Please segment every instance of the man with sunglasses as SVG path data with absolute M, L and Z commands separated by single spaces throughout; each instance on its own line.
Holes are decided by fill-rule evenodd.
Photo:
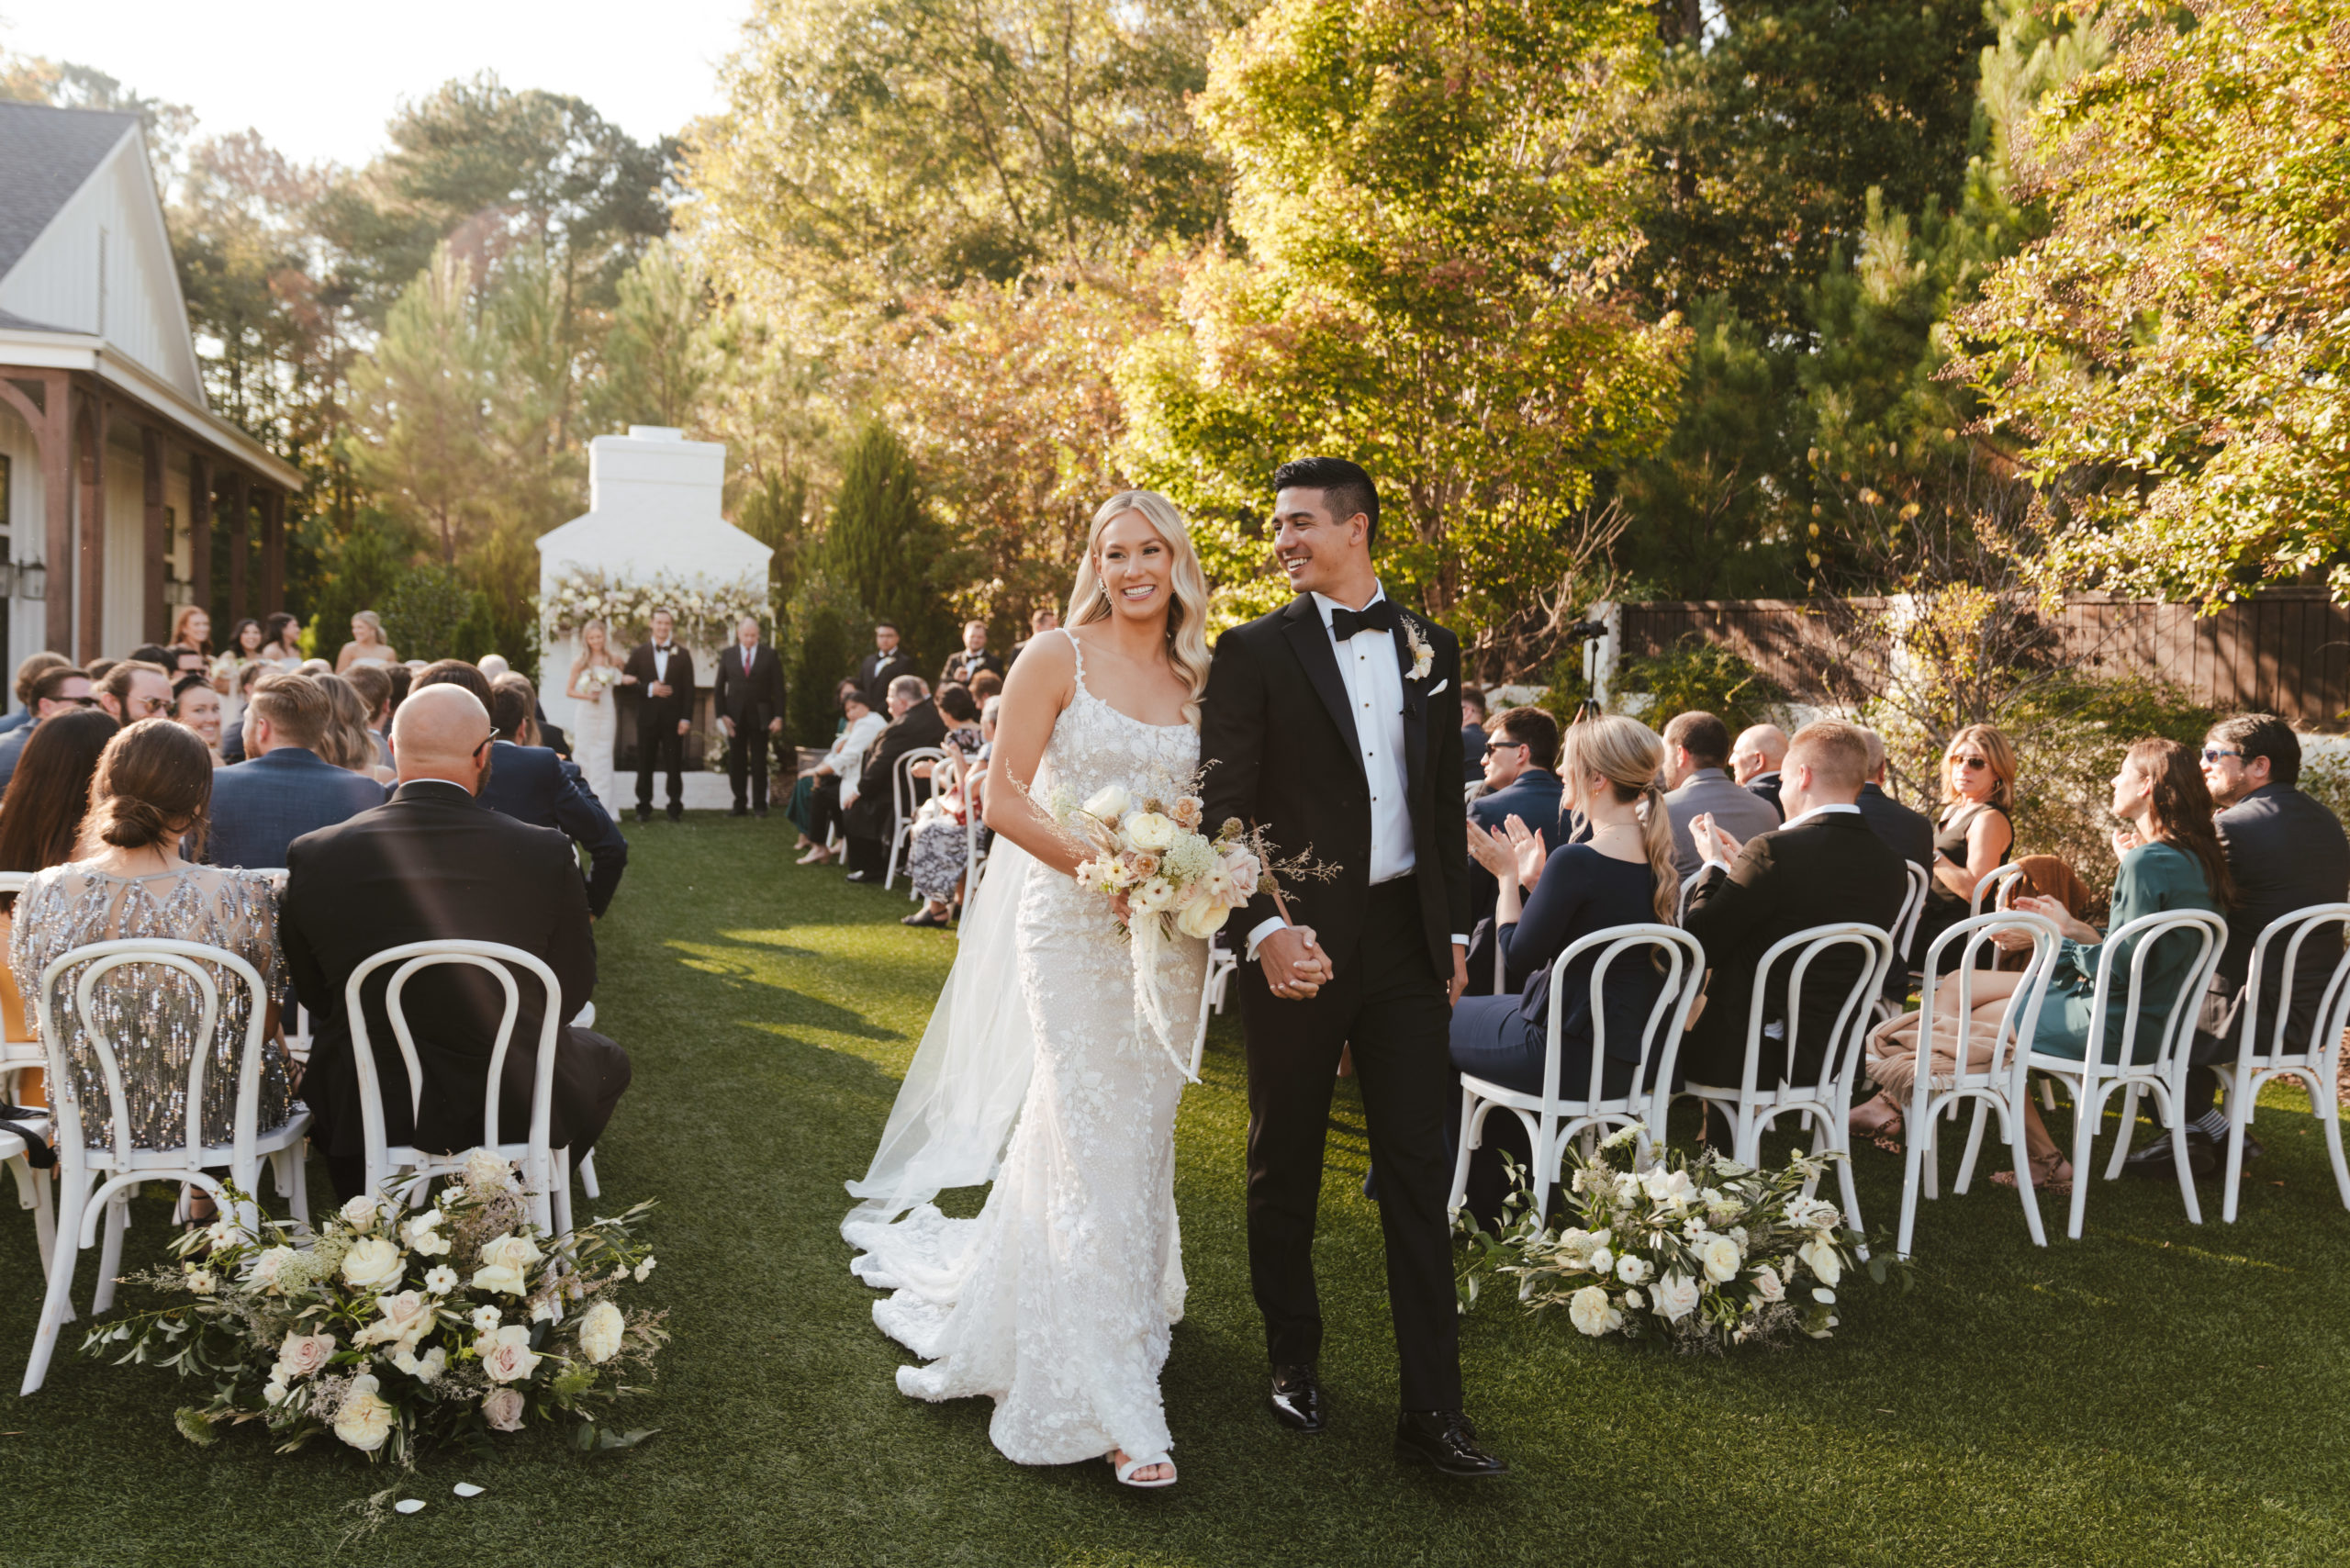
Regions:
M 84 671 L 67 664 L 45 671 L 32 684 L 28 694 L 28 705 L 33 715 L 32 722 L 0 736 L 0 791 L 4 791 L 34 728 L 50 717 L 98 705 L 89 678 Z
M 1468 807 L 1470 832 L 1505 831 L 1508 819 L 1515 814 L 1541 838 L 1548 851 L 1560 844 L 1562 784 L 1555 770 L 1561 744 L 1558 722 L 1549 712 L 1529 706 L 1505 710 L 1492 721 L 1492 729 L 1483 746 L 1483 776 L 1486 791 Z M 1494 980 L 1492 920 L 1498 900 L 1498 883 L 1472 857 L 1469 866 L 1472 936 L 1469 958 L 1469 984 L 1464 994 L 1491 995 Z
M 2221 1029 L 2196 1034 L 2180 1112 L 2189 1122 L 2187 1142 L 2190 1169 L 2198 1177 L 2216 1172 L 2228 1122 L 2218 1106 L 2219 1066 L 2232 1063 L 2240 1046 L 2244 1000 L 2253 946 L 2270 923 L 2297 911 L 2350 898 L 2350 842 L 2331 810 L 2298 788 L 2301 747 L 2289 723 L 2270 714 L 2245 714 L 2223 720 L 2208 733 L 2202 753 L 2202 775 L 2218 809 L 2214 822 L 2237 893 L 2214 985 L 2225 1001 Z M 2288 1049 L 2304 1047 L 2341 951 L 2340 926 L 2325 925 L 2305 938 L 2297 965 L 2286 1036 Z M 2132 1153 L 2128 1164 L 2134 1174 L 2174 1180 L 2174 1153 L 2165 1129 Z M 2283 952 L 2273 943 L 2258 1010 L 2265 1025 L 2279 1005 Z M 2263 1148 L 2246 1130 L 2245 1158 L 2256 1159 Z

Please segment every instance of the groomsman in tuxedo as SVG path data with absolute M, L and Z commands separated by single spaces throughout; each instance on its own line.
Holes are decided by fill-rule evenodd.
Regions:
M 713 687 L 713 700 L 720 729 L 731 739 L 728 767 L 733 800 L 731 814 L 739 817 L 749 812 L 763 820 L 768 815 L 767 749 L 769 737 L 781 730 L 784 691 L 779 662 L 773 650 L 762 643 L 758 620 L 746 615 L 739 622 L 736 644 L 721 655 Z M 747 771 L 749 804 L 744 803 Z
M 983 671 L 995 673 L 1001 679 L 1006 670 L 1004 661 L 986 649 L 988 629 L 985 621 L 972 620 L 966 622 L 963 630 L 964 646 L 946 660 L 940 676 L 939 684 L 960 683 L 968 686 L 974 678 Z
M 681 821 L 683 741 L 689 730 L 696 688 L 691 655 L 673 639 L 674 618 L 667 610 L 657 610 L 651 618 L 650 638 L 632 651 L 624 664 L 621 683 L 643 687 L 644 696 L 638 708 L 639 764 L 635 816 L 639 823 L 651 820 L 655 771 L 666 762 L 668 796 L 667 815 L 672 822 Z
M 860 688 L 867 693 L 868 708 L 877 712 L 885 711 L 890 684 L 899 677 L 915 673 L 912 657 L 901 647 L 900 631 L 893 622 L 880 622 L 875 627 L 876 652 L 863 659 L 856 677 Z

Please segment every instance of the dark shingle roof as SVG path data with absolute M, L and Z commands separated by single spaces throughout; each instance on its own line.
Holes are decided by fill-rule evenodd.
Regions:
M 6 275 L 68 199 L 87 181 L 104 157 L 139 120 L 132 115 L 0 101 L 0 276 Z

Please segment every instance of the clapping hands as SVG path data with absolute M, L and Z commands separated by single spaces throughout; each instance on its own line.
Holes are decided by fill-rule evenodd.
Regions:
M 1540 836 L 1528 828 L 1520 816 L 1512 814 L 1502 829 L 1485 829 L 1472 818 L 1466 823 L 1470 856 L 1499 880 L 1515 880 L 1529 891 L 1539 881 L 1549 852 Z
M 1742 850 L 1742 843 L 1719 826 L 1710 812 L 1699 812 L 1692 818 L 1689 825 L 1694 844 L 1702 859 L 1708 865 L 1728 868 Z

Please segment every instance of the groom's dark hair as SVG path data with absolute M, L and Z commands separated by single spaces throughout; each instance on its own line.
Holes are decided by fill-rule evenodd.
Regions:
M 1371 478 L 1362 467 L 1344 458 L 1319 456 L 1288 461 L 1276 469 L 1273 482 L 1276 491 L 1292 487 L 1321 489 L 1336 521 L 1342 521 L 1359 512 L 1367 517 L 1367 547 L 1375 553 L 1379 533 L 1379 499 Z

